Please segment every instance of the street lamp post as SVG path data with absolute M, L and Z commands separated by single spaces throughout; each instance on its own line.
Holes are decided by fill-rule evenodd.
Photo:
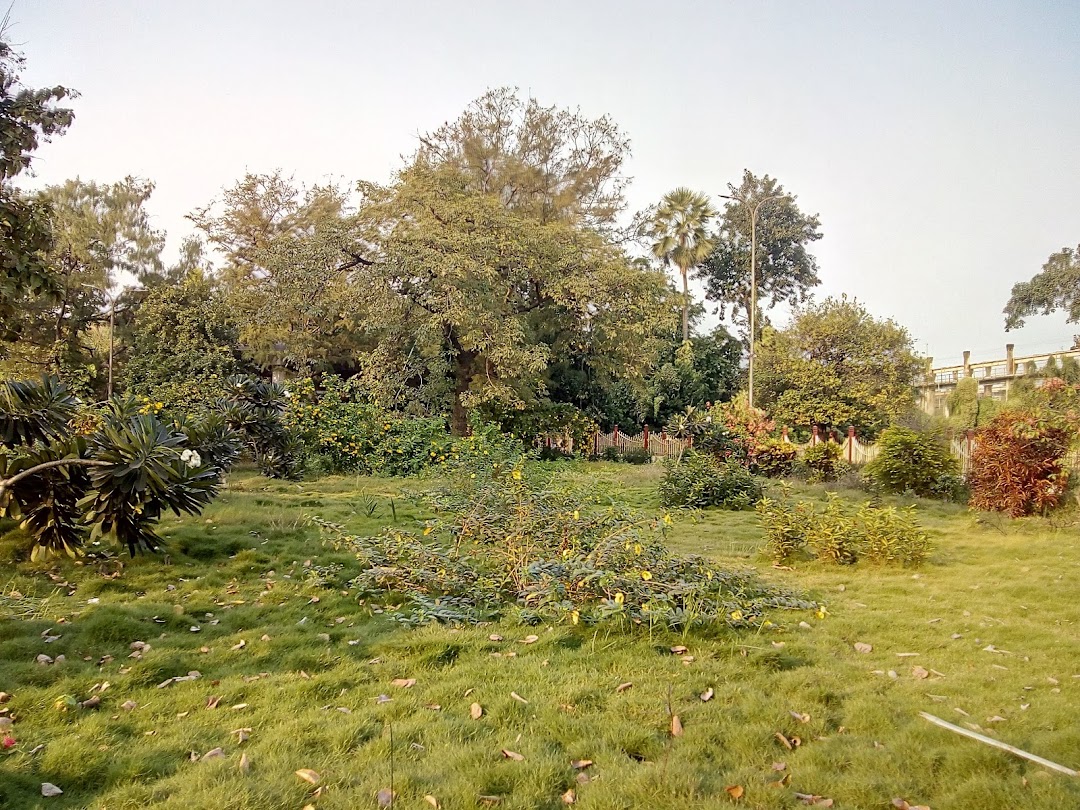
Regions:
M 756 328 L 757 271 L 756 252 L 756 224 L 759 210 L 764 203 L 777 199 L 784 195 L 772 195 L 761 198 L 751 204 L 751 259 L 750 266 L 751 290 L 750 313 L 750 328 L 748 362 L 748 404 L 750 408 L 754 408 L 754 371 Z M 724 198 L 745 204 L 749 201 L 743 198 L 730 195 L 717 195 Z

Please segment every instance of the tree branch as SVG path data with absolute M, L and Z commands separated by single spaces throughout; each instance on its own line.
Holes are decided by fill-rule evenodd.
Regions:
M 61 459 L 48 461 L 27 469 L 7 479 L 0 479 L 0 495 L 5 490 L 10 488 L 21 480 L 46 469 L 62 466 L 109 466 L 112 462 L 94 459 L 73 458 L 75 459 Z

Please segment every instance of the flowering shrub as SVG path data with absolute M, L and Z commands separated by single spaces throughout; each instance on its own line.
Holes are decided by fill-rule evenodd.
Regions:
M 970 505 L 983 510 L 1004 512 L 1013 517 L 1048 511 L 1058 505 L 1068 483 L 1069 471 L 1063 467 L 1062 461 L 1075 435 L 1075 429 L 1070 421 L 1046 410 L 1036 412 L 1006 411 L 995 417 L 988 425 L 977 432 L 977 441 L 971 455 L 968 482 L 971 493 Z
M 154 529 L 163 512 L 198 514 L 217 495 L 222 471 L 191 437 L 203 435 L 204 425 L 192 423 L 186 432 L 150 413 L 138 413 L 132 404 L 116 401 L 89 420 L 78 419 L 90 432 L 83 436 L 70 428 L 78 412 L 74 395 L 57 378 L 46 378 L 38 382 L 0 382 L 0 517 L 16 518 L 33 539 L 32 559 L 42 559 L 62 553 L 78 557 L 87 537 L 111 537 L 133 554 L 138 550 L 155 550 L 159 542 Z
M 517 437 L 527 446 L 532 446 L 538 441 L 549 438 L 559 439 L 559 449 L 566 450 L 571 447 L 574 454 L 580 455 L 588 452 L 592 445 L 592 440 L 599 428 L 598 424 L 581 410 L 567 403 L 550 403 L 520 410 L 510 409 L 493 411 L 491 415 L 502 431 Z
M 679 461 L 666 461 L 665 472 L 659 487 L 661 502 L 664 506 L 685 506 L 699 508 L 715 506 L 735 510 L 751 508 L 762 496 L 762 485 L 740 464 L 734 461 L 721 461 L 707 453 L 690 451 Z
M 694 437 L 695 449 L 712 454 L 722 460 L 739 462 L 753 474 L 769 477 L 780 477 L 790 473 L 796 457 L 796 447 L 778 436 L 776 425 L 763 410 L 749 407 L 744 396 L 730 402 L 718 405 L 705 412 L 691 411 L 677 419 L 678 424 L 669 425 L 668 431 L 675 435 L 681 430 L 683 434 Z
M 703 557 L 671 555 L 662 541 L 668 520 L 639 514 L 616 504 L 603 509 L 591 504 L 588 494 L 560 485 L 556 479 L 527 475 L 519 463 L 509 469 L 483 473 L 437 495 L 432 503 L 438 515 L 420 533 L 391 528 L 374 537 L 355 537 L 330 524 L 322 524 L 335 546 L 355 553 L 364 572 L 350 583 L 360 597 L 381 599 L 394 617 L 410 625 L 432 621 L 480 623 L 512 612 L 524 623 L 565 621 L 574 624 L 618 623 L 627 627 L 657 625 L 678 628 L 715 624 L 742 627 L 770 624 L 765 615 L 773 609 L 812 609 L 815 605 L 789 592 L 762 583 L 753 573 L 722 570 Z

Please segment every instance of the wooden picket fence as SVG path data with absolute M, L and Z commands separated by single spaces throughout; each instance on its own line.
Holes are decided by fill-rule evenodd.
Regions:
M 623 451 L 636 449 L 651 452 L 654 458 L 676 458 L 693 444 L 691 440 L 684 440 L 668 436 L 663 432 L 658 434 L 652 433 L 646 428 L 642 433 L 631 436 L 621 432 L 617 429 L 610 433 L 596 433 L 593 440 L 593 455 L 601 455 L 605 449 L 613 447 Z

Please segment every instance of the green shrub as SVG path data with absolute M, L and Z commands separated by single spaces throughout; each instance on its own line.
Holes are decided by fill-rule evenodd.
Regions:
M 622 456 L 622 460 L 626 463 L 634 465 L 639 465 L 651 463 L 653 459 L 653 454 L 651 450 L 647 450 L 643 448 L 630 448 L 623 451 Z
M 850 466 L 842 457 L 843 450 L 841 445 L 835 442 L 827 441 L 820 441 L 805 450 L 800 461 L 801 472 L 808 482 L 813 483 L 830 482 L 838 480 L 849 472 Z
M 824 508 L 818 509 L 810 502 L 803 501 L 762 499 L 756 508 L 766 537 L 765 551 L 778 563 L 794 560 L 808 554 L 819 559 L 838 564 L 850 564 L 863 560 L 875 563 L 917 566 L 924 562 L 932 549 L 929 538 L 916 521 L 913 508 L 903 510 L 866 503 L 856 509 L 845 505 L 832 492 Z
M 748 456 L 749 469 L 756 475 L 772 478 L 778 478 L 786 476 L 792 473 L 797 454 L 796 448 L 791 442 L 775 438 L 767 437 L 758 440 Z
M 879 455 L 865 467 L 864 473 L 880 490 L 889 493 L 910 492 L 921 497 L 952 498 L 960 487 L 959 463 L 942 437 L 933 433 L 924 433 L 894 425 L 882 432 L 877 441 Z
M 577 489 L 540 470 L 525 471 L 520 464 L 507 471 L 480 473 L 431 496 L 430 505 L 438 515 L 420 533 L 391 528 L 372 538 L 352 536 L 329 524 L 321 524 L 336 546 L 356 554 L 362 573 L 349 584 L 361 597 L 378 599 L 389 615 L 410 626 L 434 621 L 475 623 L 513 614 L 526 624 L 562 621 L 574 624 L 614 623 L 628 628 L 661 626 L 680 628 L 708 625 L 760 627 L 767 612 L 777 609 L 812 609 L 814 605 L 787 591 L 763 584 L 753 573 L 723 570 L 701 556 L 674 556 L 663 543 L 666 521 L 616 505 L 596 508 L 592 490 Z
M 761 499 L 763 492 L 760 482 L 741 465 L 733 461 L 720 461 L 710 454 L 690 451 L 679 461 L 668 461 L 665 465 L 665 473 L 660 485 L 661 503 L 665 506 L 682 506 L 702 508 L 715 506 L 735 510 L 750 508 Z

